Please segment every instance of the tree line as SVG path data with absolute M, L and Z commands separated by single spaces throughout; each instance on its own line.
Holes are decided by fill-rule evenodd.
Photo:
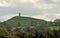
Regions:
M 60 38 L 60 29 L 58 30 L 45 30 L 41 31 L 43 30 L 39 31 L 35 30 L 31 30 L 23 32 L 18 31 L 8 32 L 8 36 L 7 33 L 4 32 L 4 35 L 1 35 L 3 33 L 0 33 L 0 37 L 1 38 Z M 1 31 L 1 30 L 0 29 L 0 31 Z M 14 36 L 15 37 L 13 37 L 13 36 Z

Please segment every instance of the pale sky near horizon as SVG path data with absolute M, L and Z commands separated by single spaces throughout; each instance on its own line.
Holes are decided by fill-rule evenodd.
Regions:
M 22 15 L 22 16 L 26 16 L 35 18 L 42 19 L 49 21 L 57 19 L 60 19 L 60 0 L 0 0 L 0 21 L 4 21 L 11 18 L 12 17 L 17 16 L 20 11 Z

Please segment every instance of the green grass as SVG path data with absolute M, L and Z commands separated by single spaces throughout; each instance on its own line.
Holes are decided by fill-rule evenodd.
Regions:
M 7 38 L 16 38 L 16 36 L 10 35 L 8 35 Z
M 52 29 L 50 30 L 59 30 L 60 28 L 60 26 L 53 26 L 48 28 Z
M 29 17 L 20 16 L 16 16 L 6 21 L 9 25 L 10 23 L 13 24 L 17 24 L 18 22 L 25 25 L 30 24 L 30 22 L 35 21 L 36 22 L 40 22 L 44 21 L 45 23 L 45 21 L 41 19 L 37 19 Z

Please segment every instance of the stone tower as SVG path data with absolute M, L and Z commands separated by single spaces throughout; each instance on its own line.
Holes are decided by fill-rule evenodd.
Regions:
M 21 13 L 19 11 L 19 16 L 21 16 Z

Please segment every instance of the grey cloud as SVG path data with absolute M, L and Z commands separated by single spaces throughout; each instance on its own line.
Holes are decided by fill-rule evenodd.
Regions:
M 15 8 L 7 7 L 0 7 L 0 17 L 3 16 L 1 17 L 11 14 L 17 14 L 18 10 L 19 11 L 23 14 L 21 15 L 34 16 L 38 16 L 36 15 L 42 16 L 40 15 L 47 17 L 45 18 L 53 19 L 51 20 L 58 18 L 60 17 L 55 16 L 55 14 L 60 13 L 60 9 L 58 8 L 60 8 L 60 4 L 56 3 L 54 3 L 50 0 L 42 0 L 38 2 L 35 2 L 40 5 L 40 3 L 44 3 L 43 4 L 45 3 L 51 5 L 49 4 L 53 4 L 53 8 L 51 9 L 41 9 L 37 7 L 36 7 L 34 3 L 24 3 L 18 2 L 21 0 L 0 0 L 0 2 L 3 1 L 7 1 L 5 2 L 11 3 L 11 7 L 12 5 L 16 5 L 16 7 Z
M 0 16 L 4 16 L 9 14 L 13 14 L 16 13 L 17 9 L 8 8 L 2 7 L 0 9 Z

